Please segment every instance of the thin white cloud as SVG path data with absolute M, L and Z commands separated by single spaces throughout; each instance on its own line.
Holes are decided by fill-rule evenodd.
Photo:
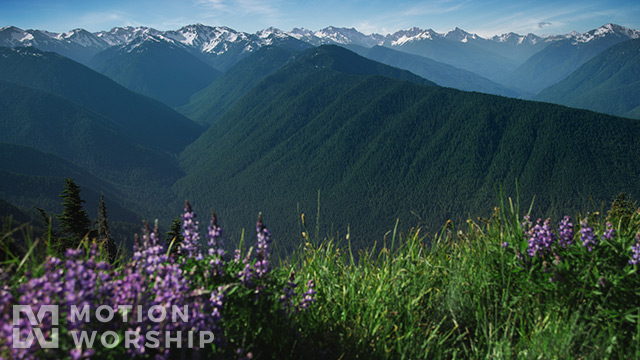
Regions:
M 399 16 L 412 16 L 435 15 L 439 15 L 461 10 L 471 0 L 457 1 L 446 0 L 444 1 L 438 1 L 430 2 L 423 4 L 416 5 L 410 8 L 400 12 Z
M 194 0 L 195 5 L 202 8 L 207 12 L 200 15 L 211 18 L 220 18 L 223 16 L 231 15 L 239 17 L 244 16 L 258 16 L 263 17 L 265 21 L 274 21 L 279 19 L 283 16 L 279 10 L 279 2 L 266 0 Z
M 195 2 L 194 2 L 196 6 L 201 6 L 208 9 L 217 11 L 226 12 L 230 9 L 227 5 L 225 0 L 195 0 Z

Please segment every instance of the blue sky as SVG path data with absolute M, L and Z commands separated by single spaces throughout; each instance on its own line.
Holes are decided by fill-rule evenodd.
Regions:
M 32 28 L 60 32 L 82 27 L 92 32 L 110 29 L 115 26 L 142 25 L 162 30 L 177 29 L 188 24 L 225 25 L 239 31 L 252 32 L 271 26 L 286 30 L 298 27 L 316 30 L 329 26 L 353 27 L 367 34 L 374 32 L 385 34 L 410 27 L 431 28 L 439 32 L 445 32 L 457 26 L 465 30 L 485 37 L 512 31 L 523 34 L 531 32 L 540 35 L 563 34 L 573 30 L 580 32 L 588 31 L 610 22 L 640 30 L 640 1 L 636 0 L 542 0 L 528 1 L 492 0 L 483 1 L 477 0 L 394 1 L 362 0 L 295 1 L 289 0 L 105 0 L 101 1 L 85 0 L 0 0 L 0 27 L 11 25 L 26 29 Z

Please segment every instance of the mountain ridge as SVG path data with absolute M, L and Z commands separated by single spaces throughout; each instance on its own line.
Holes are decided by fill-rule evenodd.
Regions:
M 563 80 L 544 90 L 536 96 L 536 100 L 546 101 L 620 116 L 633 116 L 632 111 L 640 105 L 640 99 L 636 96 L 640 91 L 640 39 L 632 39 L 610 47 L 581 66 Z
M 528 203 L 535 194 L 538 207 L 544 212 L 559 204 L 579 211 L 591 199 L 606 200 L 619 191 L 640 192 L 635 178 L 640 174 L 640 150 L 628 134 L 640 134 L 640 122 L 561 106 L 423 85 L 378 75 L 357 75 L 340 72 L 321 64 L 331 64 L 331 60 L 309 58 L 310 51 L 268 76 L 243 96 L 197 140 L 182 152 L 181 161 L 187 175 L 174 184 L 175 191 L 185 198 L 192 199 L 194 208 L 214 207 L 227 228 L 240 229 L 259 211 L 267 215 L 270 226 L 286 242 L 299 240 L 297 229 L 300 213 L 316 214 L 320 192 L 322 233 L 350 232 L 354 244 L 380 237 L 394 228 L 395 219 L 400 219 L 400 228 L 425 225 L 428 231 L 435 231 L 448 219 L 457 220 L 469 212 L 489 215 L 501 184 L 506 194 L 515 194 L 517 182 L 522 202 Z M 321 56 L 336 56 L 328 51 Z M 611 173 L 626 174 L 611 178 Z M 228 232 L 233 239 L 239 234 Z
M 109 119 L 125 129 L 141 144 L 160 151 L 179 152 L 202 132 L 202 128 L 197 124 L 177 113 L 161 102 L 130 91 L 107 77 L 79 63 L 52 52 L 43 52 L 31 47 L 21 48 L 0 48 L 0 79 L 55 94 L 70 100 Z
M 475 34 L 471 34 L 457 27 L 445 33 L 438 33 L 430 29 L 421 29 L 417 27 L 403 29 L 384 35 L 374 33 L 366 35 L 353 28 L 348 28 L 331 26 L 315 31 L 299 28 L 295 28 L 287 32 L 274 28 L 263 29 L 253 34 L 234 30 L 225 26 L 208 26 L 199 23 L 185 26 L 176 30 L 161 31 L 143 26 L 114 27 L 110 30 L 90 33 L 82 29 L 75 29 L 65 33 L 53 33 L 42 30 L 24 30 L 11 26 L 6 26 L 0 29 L 0 46 L 37 46 L 44 41 L 43 46 L 52 46 L 48 43 L 55 40 L 67 46 L 81 46 L 87 48 L 92 44 L 100 47 L 99 52 L 110 46 L 123 45 L 145 34 L 163 37 L 194 48 L 203 53 L 214 53 L 224 50 L 224 43 L 242 42 L 247 49 L 257 46 L 271 45 L 274 38 L 291 38 L 304 41 L 315 46 L 326 44 L 351 44 L 369 47 L 386 44 L 399 45 L 426 39 L 444 38 L 458 42 L 489 41 L 497 44 L 524 45 L 535 45 L 541 42 L 551 42 L 567 39 L 578 42 L 587 42 L 611 32 L 621 31 L 633 36 L 640 34 L 637 30 L 609 23 L 584 33 L 573 32 L 566 34 L 543 37 L 532 34 L 520 35 L 512 32 L 485 38 Z

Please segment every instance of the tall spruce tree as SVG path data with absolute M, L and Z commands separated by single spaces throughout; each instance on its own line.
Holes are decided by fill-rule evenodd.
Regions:
M 63 210 L 62 214 L 57 216 L 60 222 L 61 232 L 64 236 L 60 244 L 62 252 L 67 248 L 76 247 L 85 236 L 89 233 L 91 222 L 86 211 L 83 208 L 84 199 L 83 201 L 80 196 L 80 188 L 75 183 L 72 177 L 65 179 L 65 187 L 63 191 L 60 195 L 62 199 Z
M 101 194 L 98 212 L 98 227 L 97 232 L 98 240 L 102 243 L 102 247 L 107 253 L 108 258 L 111 263 L 115 262 L 117 255 L 117 247 L 114 240 L 111 236 L 110 229 L 108 223 L 107 213 L 106 206 L 104 202 L 104 196 L 105 195 Z
M 171 246 L 172 241 L 173 243 L 171 250 L 171 254 L 176 254 L 183 240 L 182 229 L 182 221 L 180 217 L 178 217 L 173 219 L 172 224 L 166 238 L 167 246 Z

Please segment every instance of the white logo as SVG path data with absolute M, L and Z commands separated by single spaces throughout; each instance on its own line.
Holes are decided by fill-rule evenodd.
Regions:
M 13 330 L 12 334 L 13 348 L 20 349 L 28 349 L 34 344 L 34 336 L 42 349 L 59 349 L 59 314 L 58 305 L 41 305 L 36 316 L 30 305 L 13 305 Z M 197 331 L 190 330 L 184 337 L 182 331 L 168 331 L 163 334 L 165 343 L 168 348 L 173 343 L 178 348 L 182 348 L 185 339 L 189 348 L 194 347 L 194 340 L 199 340 L 199 347 L 202 348 L 214 341 L 214 335 L 212 331 Z M 150 348 L 159 348 L 162 337 L 159 331 L 151 331 L 141 334 L 138 330 L 125 330 L 125 340 L 124 344 L 126 348 L 143 346 Z M 94 315 L 98 322 L 105 323 L 112 321 L 116 313 L 121 312 L 124 322 L 128 322 L 133 306 L 129 305 L 120 305 L 116 308 L 101 304 L 96 310 Z M 85 331 L 71 330 L 71 334 L 76 348 L 92 348 L 97 335 L 97 331 Z M 80 321 L 87 323 L 91 322 L 89 305 L 85 305 L 80 309 L 72 304 L 70 311 L 70 317 L 73 322 Z M 120 335 L 113 331 L 107 331 L 99 335 L 102 346 L 109 349 L 114 347 L 121 343 Z M 154 305 L 147 312 L 148 319 L 153 322 L 161 323 L 167 319 L 167 309 L 158 305 Z M 188 309 L 186 305 L 181 309 L 177 306 L 173 305 L 171 309 L 171 322 L 188 322 Z M 51 333 L 50 340 L 46 340 L 41 327 L 46 314 L 51 312 Z M 25 339 L 21 339 L 21 332 L 20 323 L 25 314 L 32 328 Z M 138 304 L 137 311 L 138 317 L 137 321 L 142 322 L 143 307 Z M 194 339 L 197 334 L 200 339 Z
M 34 333 L 40 347 L 44 349 L 53 348 L 58 348 L 58 343 L 59 329 L 55 326 L 58 326 L 58 305 L 41 305 L 37 314 L 37 319 L 30 305 L 13 305 L 13 322 L 14 326 L 12 335 L 13 347 L 23 349 L 29 348 L 33 345 L 34 337 Z M 42 330 L 39 326 L 47 312 L 51 312 L 51 325 L 54 326 L 51 330 L 51 338 L 49 341 L 45 340 Z M 21 315 L 19 314 L 26 314 L 27 317 L 32 328 L 25 340 L 20 339 L 20 329 L 19 327 Z

